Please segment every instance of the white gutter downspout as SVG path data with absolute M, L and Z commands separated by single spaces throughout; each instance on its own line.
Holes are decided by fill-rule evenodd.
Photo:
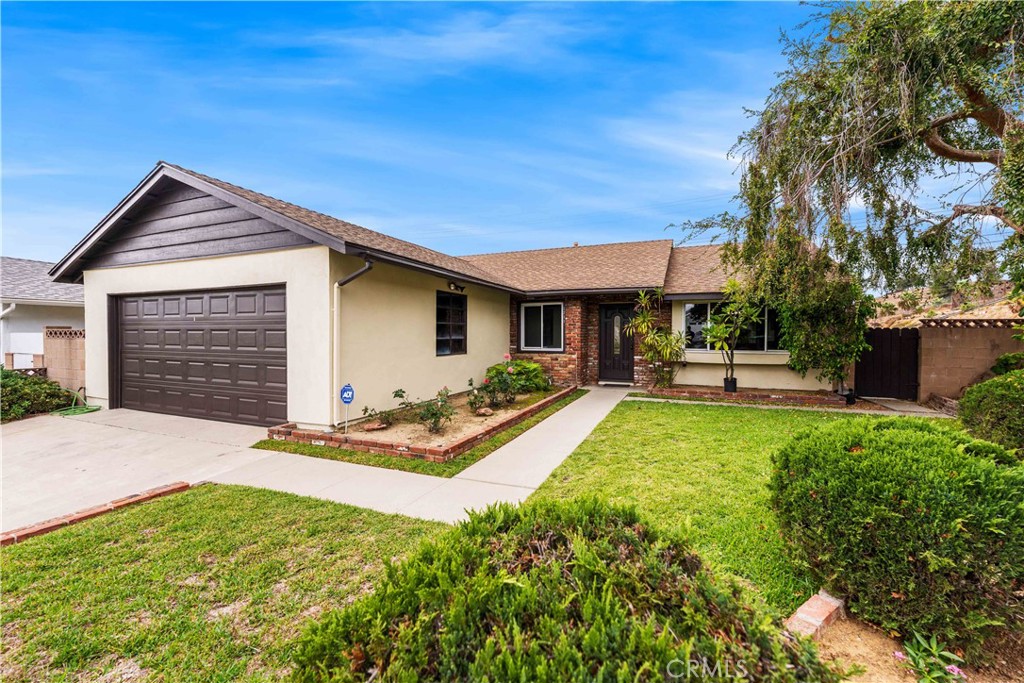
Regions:
M 5 317 L 15 309 L 17 305 L 16 303 L 12 303 L 1 311 L 0 312 L 0 319 L 3 319 Z
M 358 270 L 337 281 L 333 290 L 333 342 L 332 347 L 333 381 L 334 387 L 331 398 L 332 413 L 332 424 L 336 426 L 341 422 L 340 413 L 340 401 L 338 394 L 342 385 L 340 354 L 341 336 L 341 288 L 370 271 L 374 264 L 368 257 L 364 256 L 364 266 Z

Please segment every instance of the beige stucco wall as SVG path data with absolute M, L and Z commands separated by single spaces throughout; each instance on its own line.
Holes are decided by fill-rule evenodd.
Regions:
M 109 398 L 108 375 L 108 326 L 107 317 L 108 295 L 235 287 L 283 283 L 286 287 L 287 305 L 287 345 L 288 415 L 290 420 L 306 426 L 325 426 L 331 423 L 332 400 L 331 363 L 331 259 L 328 247 L 316 246 L 276 251 L 85 271 L 86 383 L 88 402 L 106 407 Z
M 789 352 L 781 351 L 758 352 L 754 351 L 737 351 L 735 355 L 735 375 L 739 389 L 832 390 L 831 383 L 816 380 L 813 371 L 804 377 L 787 367 Z M 715 386 L 720 388 L 726 371 L 720 352 L 688 349 L 686 353 L 686 363 L 677 366 L 674 380 L 675 384 Z M 672 301 L 672 324 L 674 330 L 683 330 L 684 320 L 684 302 Z
M 467 354 L 437 357 L 435 345 L 436 325 L 436 291 L 447 291 L 447 279 L 377 262 L 371 271 L 340 289 L 340 362 L 334 395 L 347 382 L 355 388 L 356 398 L 350 408 L 350 418 L 361 417 L 362 407 L 388 408 L 396 405 L 391 393 L 398 388 L 404 388 L 412 398 L 428 399 L 445 385 L 455 392 L 465 391 L 468 378 L 481 381 L 487 367 L 501 360 L 509 345 L 509 297 L 506 293 L 470 284 L 465 287 L 468 309 Z M 361 259 L 332 252 L 330 279 L 332 283 L 363 267 Z

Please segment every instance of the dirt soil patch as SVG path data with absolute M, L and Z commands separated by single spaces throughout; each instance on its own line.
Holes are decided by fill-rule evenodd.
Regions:
M 451 399 L 456 412 L 451 421 L 440 434 L 431 434 L 424 424 L 417 421 L 414 411 L 402 411 L 396 415 L 396 422 L 386 429 L 366 431 L 361 424 L 349 429 L 351 433 L 365 433 L 368 437 L 388 441 L 400 442 L 439 448 L 444 448 L 466 437 L 483 431 L 492 426 L 499 424 L 541 400 L 556 393 L 558 389 L 531 393 L 518 396 L 513 404 L 500 408 L 492 409 L 494 414 L 487 416 L 476 415 L 467 404 L 468 394 L 462 394 Z
M 818 645 L 823 658 L 838 660 L 847 666 L 855 664 L 865 668 L 865 672 L 848 679 L 852 683 L 917 683 L 914 675 L 894 658 L 893 653 L 902 649 L 901 643 L 891 638 L 882 630 L 855 619 L 842 619 L 826 629 Z M 988 648 L 992 655 L 992 661 L 985 667 L 963 666 L 969 683 L 1024 683 L 1024 634 L 1011 634 L 991 643 Z

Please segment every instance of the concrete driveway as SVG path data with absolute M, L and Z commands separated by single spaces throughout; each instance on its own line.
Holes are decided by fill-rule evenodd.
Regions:
M 98 412 L 72 418 L 40 416 L 4 425 L 1 431 L 3 464 L 0 476 L 0 529 L 6 531 L 97 505 L 175 481 L 200 482 L 223 472 L 265 458 L 268 452 L 245 448 L 266 435 L 266 429 L 124 410 Z
M 246 447 L 265 437 L 267 429 L 120 409 L 67 418 L 47 416 L 28 419 L 2 426 L 3 467 L 0 482 L 2 497 L 1 531 L 8 531 L 94 506 L 177 481 L 248 485 L 321 498 L 380 511 L 452 523 L 466 518 L 466 511 L 499 502 L 521 502 L 528 497 L 627 393 L 625 389 L 594 388 L 587 394 L 453 478 L 443 478 Z

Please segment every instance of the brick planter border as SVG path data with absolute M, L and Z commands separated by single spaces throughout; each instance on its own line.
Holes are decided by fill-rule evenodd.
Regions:
M 844 615 L 844 601 L 833 596 L 822 589 L 817 594 L 812 596 L 799 607 L 794 614 L 785 621 L 784 625 L 790 632 L 819 639 L 826 629 L 838 619 Z
M 842 396 L 832 393 L 772 393 L 767 390 L 727 392 L 713 389 L 677 388 L 664 388 L 646 387 L 645 392 L 656 397 L 701 400 L 712 400 L 725 403 L 734 402 L 744 403 L 757 402 L 784 405 L 833 406 L 846 406 L 846 399 Z
M 128 506 L 186 490 L 191 487 L 189 483 L 183 482 L 177 482 L 145 490 L 140 493 L 124 497 L 108 503 L 88 508 L 69 514 L 13 530 L 0 535 L 0 546 L 5 546 L 22 541 L 28 538 L 48 533 L 69 525 L 73 524 Z
M 267 437 L 274 440 L 294 442 L 402 457 L 417 458 L 433 462 L 446 462 L 458 456 L 484 441 L 522 422 L 570 395 L 576 390 L 578 386 L 572 385 L 477 433 L 471 434 L 443 448 L 418 445 L 407 442 L 397 442 L 386 437 L 376 438 L 368 433 L 362 432 L 348 434 L 297 429 L 295 423 L 288 423 L 269 428 Z

